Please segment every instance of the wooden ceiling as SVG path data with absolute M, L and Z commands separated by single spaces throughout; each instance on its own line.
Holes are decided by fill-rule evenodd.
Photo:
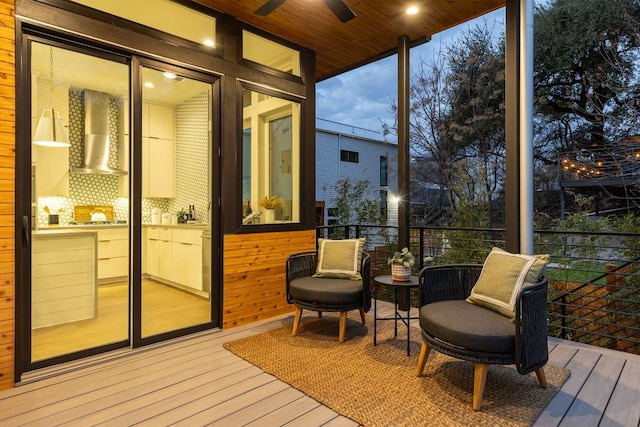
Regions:
M 322 80 L 365 64 L 397 51 L 398 37 L 406 34 L 412 43 L 419 43 L 434 34 L 504 6 L 506 0 L 422 0 L 416 1 L 394 0 L 343 0 L 355 12 L 356 18 L 342 24 L 321 0 L 288 0 L 268 16 L 262 17 L 252 13 L 264 4 L 267 0 L 193 0 L 198 3 L 227 14 L 268 32 L 316 51 L 316 79 Z M 411 4 L 419 5 L 420 10 L 417 15 L 406 15 L 405 10 Z

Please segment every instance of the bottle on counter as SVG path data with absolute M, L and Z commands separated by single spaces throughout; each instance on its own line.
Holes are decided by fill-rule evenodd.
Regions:
M 248 215 L 252 214 L 252 210 L 250 202 L 250 200 L 247 200 L 247 205 L 245 209 L 245 216 L 250 216 Z

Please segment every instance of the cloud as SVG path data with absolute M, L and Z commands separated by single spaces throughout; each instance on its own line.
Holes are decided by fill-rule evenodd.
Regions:
M 397 83 L 397 58 L 393 56 L 340 75 L 317 84 L 316 92 L 317 96 L 317 116 L 322 118 L 377 131 L 381 130 L 380 119 L 393 120 L 393 115 L 388 112 L 392 99 L 396 99 Z
M 374 131 L 381 131 L 381 120 L 393 123 L 394 115 L 389 112 L 392 100 L 397 100 L 397 55 L 394 55 L 318 83 L 316 89 L 317 117 Z M 445 50 L 445 46 L 454 42 L 460 32 L 472 26 L 483 25 L 498 32 L 504 30 L 504 8 L 495 11 L 450 29 L 434 35 L 430 42 L 416 47 L 411 50 L 410 64 L 412 68 L 419 65 L 421 61 L 429 62 L 433 56 Z

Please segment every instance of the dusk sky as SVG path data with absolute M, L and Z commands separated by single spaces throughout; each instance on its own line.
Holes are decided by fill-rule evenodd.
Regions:
M 380 132 L 381 128 L 380 119 L 391 122 L 394 116 L 388 111 L 392 100 L 397 100 L 397 54 L 363 67 L 326 80 L 317 84 L 317 117 L 349 125 Z M 469 27 L 484 26 L 499 33 L 504 30 L 504 7 L 496 11 L 432 36 L 431 41 L 411 50 L 410 65 L 412 70 L 416 70 L 421 61 L 431 64 L 431 58 L 454 40 L 461 31 Z

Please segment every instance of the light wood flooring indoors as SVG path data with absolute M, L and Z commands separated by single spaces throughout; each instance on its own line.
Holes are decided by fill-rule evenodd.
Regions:
M 222 348 L 222 343 L 293 323 L 291 314 L 246 326 L 206 332 L 118 355 L 108 355 L 61 368 L 50 368 L 39 373 L 40 379 L 0 393 L 0 426 L 50 426 L 54 425 L 83 426 L 103 425 L 112 426 L 144 425 L 153 426 L 177 425 L 192 426 L 210 425 L 231 426 L 356 426 L 354 423 Z M 640 417 L 640 356 L 549 338 L 550 363 L 569 368 L 572 374 L 535 423 L 536 426 L 639 426 Z M 391 304 L 379 303 L 379 317 L 392 316 Z
M 36 329 L 32 333 L 32 357 L 34 361 L 41 360 L 55 356 L 127 339 L 129 323 L 128 313 L 129 307 L 129 288 L 126 282 L 116 283 L 98 286 L 98 312 L 95 318 Z M 146 278 L 143 282 L 142 315 L 142 331 L 143 337 L 208 322 L 210 318 L 210 304 L 209 300 L 193 294 Z

